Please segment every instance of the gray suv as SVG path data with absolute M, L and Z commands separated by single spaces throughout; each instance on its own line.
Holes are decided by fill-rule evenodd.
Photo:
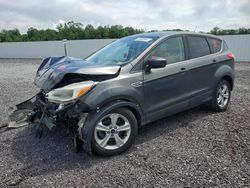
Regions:
M 133 143 L 136 137 L 139 127 L 148 123 L 194 107 L 204 103 L 210 103 L 212 109 L 219 112 L 227 110 L 234 81 L 234 56 L 229 50 L 224 40 L 212 35 L 183 32 L 155 32 L 135 35 L 119 39 L 94 53 L 84 60 L 66 56 L 60 57 L 51 57 L 44 59 L 37 72 L 34 83 L 41 91 L 30 99 L 16 106 L 16 110 L 10 115 L 10 119 L 18 124 L 24 121 L 33 122 L 37 128 L 37 134 L 40 138 L 45 127 L 52 129 L 57 126 L 64 126 L 75 131 L 74 144 L 76 152 L 83 147 L 86 152 L 102 155 L 116 155 L 128 149 Z

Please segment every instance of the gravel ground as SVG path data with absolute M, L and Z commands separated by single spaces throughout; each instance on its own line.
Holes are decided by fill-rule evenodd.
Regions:
M 62 131 L 46 132 L 41 139 L 35 138 L 33 126 L 12 130 L 0 129 L 0 187 L 14 186 L 25 187 L 44 186 L 55 187 L 227 187 L 250 187 L 250 68 L 250 63 L 237 63 L 236 68 L 236 83 L 229 109 L 223 113 L 214 113 L 204 106 L 192 109 L 150 124 L 141 129 L 135 144 L 126 152 L 118 156 L 108 158 L 89 156 L 84 153 L 76 154 L 72 152 L 72 145 L 71 138 Z M 37 90 L 32 83 L 35 71 L 41 61 L 35 60 L 0 60 L 0 126 L 7 122 L 7 109 L 11 106 L 26 99 L 35 94 Z

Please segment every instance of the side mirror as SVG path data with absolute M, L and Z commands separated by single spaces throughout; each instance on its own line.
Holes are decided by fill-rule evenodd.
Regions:
M 167 63 L 166 59 L 158 57 L 153 57 L 153 58 L 148 60 L 146 66 L 148 70 L 149 68 L 149 70 L 153 68 L 155 69 L 160 68 L 161 68 L 165 67 Z

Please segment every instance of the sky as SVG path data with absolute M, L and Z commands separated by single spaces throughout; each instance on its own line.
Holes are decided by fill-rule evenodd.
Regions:
M 23 34 L 30 27 L 41 29 L 51 28 L 55 29 L 59 23 L 64 23 L 69 21 L 80 22 L 85 25 L 90 24 L 95 26 L 104 25 L 114 25 L 131 26 L 135 28 L 142 29 L 147 31 L 152 30 L 174 29 L 179 28 L 184 30 L 197 31 L 209 31 L 216 26 L 225 29 L 235 29 L 241 27 L 250 28 L 250 0 L 162 0 L 49 0 L 0 0 L 0 30 L 5 29 L 11 29 L 18 28 Z

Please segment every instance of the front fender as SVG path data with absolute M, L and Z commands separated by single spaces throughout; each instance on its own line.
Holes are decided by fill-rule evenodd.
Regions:
M 97 85 L 93 90 L 81 99 L 79 99 L 91 108 L 91 110 L 94 110 L 101 107 L 106 104 L 116 100 L 120 100 L 120 99 L 129 101 L 140 105 L 141 106 L 143 105 L 144 99 L 143 90 L 142 86 L 138 87 L 133 87 L 132 88 L 131 83 L 125 83 L 110 83 Z

